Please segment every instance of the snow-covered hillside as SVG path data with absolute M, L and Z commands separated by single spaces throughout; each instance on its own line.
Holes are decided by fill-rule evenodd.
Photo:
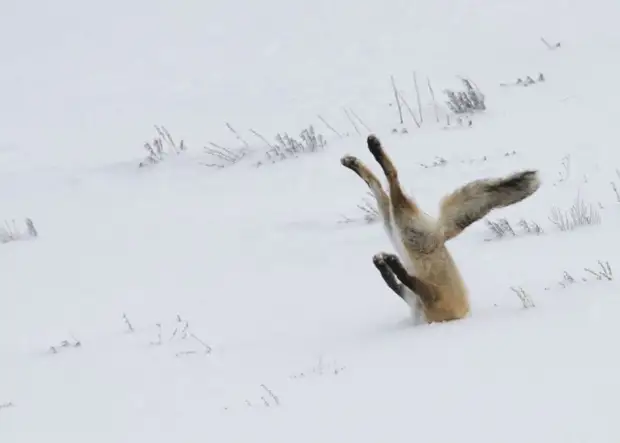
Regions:
M 143 0 L 102 2 L 7 0 L 0 15 L 0 222 L 0 315 L 0 443 L 273 442 L 294 443 L 505 442 L 617 442 L 620 357 L 618 349 L 620 292 L 614 271 L 620 268 L 620 154 L 619 103 L 620 5 L 617 1 L 507 0 L 261 1 L 216 2 Z M 540 171 L 543 185 L 532 198 L 491 214 L 448 244 L 471 293 L 472 315 L 461 321 L 413 327 L 407 306 L 387 288 L 371 262 L 374 253 L 393 250 L 380 224 L 364 221 L 368 188 L 339 162 L 344 154 L 355 154 L 378 173 L 380 169 L 366 149 L 366 135 L 377 133 L 399 169 L 403 185 L 426 211 L 436 216 L 440 197 L 468 181 L 532 168 Z M 471 78 L 486 97 L 486 109 L 460 122 L 446 107 L 444 89 L 463 89 L 459 76 Z M 278 133 L 294 137 L 310 126 L 326 140 L 323 148 L 275 162 L 269 148 Z M 144 167 L 144 144 L 159 136 L 152 125 L 164 125 L 186 150 Z M 578 202 L 582 217 L 569 229 L 560 229 L 559 220 Z M 233 165 L 205 151 L 203 147 L 244 157 Z M 413 72 L 418 82 L 423 121 L 418 128 L 410 113 L 420 118 Z M 401 125 L 391 78 L 404 99 Z M 25 219 L 31 219 L 37 235 L 27 230 Z M 531 76 L 535 84 L 514 84 Z

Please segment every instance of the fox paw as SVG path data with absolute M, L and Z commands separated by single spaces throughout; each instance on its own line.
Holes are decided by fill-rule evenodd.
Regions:
M 383 254 L 383 260 L 386 264 L 392 268 L 396 267 L 400 267 L 402 266 L 399 258 L 394 254 Z
M 359 160 L 356 157 L 348 155 L 341 158 L 341 164 L 346 167 L 350 169 L 354 170 L 358 169 Z
M 372 134 L 368 136 L 367 141 L 368 148 L 371 153 L 378 162 L 383 155 L 383 149 L 381 143 L 377 137 Z
M 385 267 L 386 263 L 386 257 L 390 255 L 390 254 L 385 253 L 381 252 L 383 253 L 378 253 L 373 256 L 373 262 L 375 266 L 379 268 L 381 267 Z

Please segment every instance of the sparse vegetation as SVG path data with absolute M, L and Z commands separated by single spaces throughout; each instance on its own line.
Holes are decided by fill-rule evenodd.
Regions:
M 607 261 L 603 263 L 600 259 L 598 262 L 599 266 L 599 270 L 595 271 L 589 268 L 584 268 L 586 272 L 587 272 L 594 276 L 598 280 L 606 280 L 610 281 L 613 280 L 613 275 L 612 270 L 610 265 Z
M 611 185 L 613 190 L 615 194 L 616 200 L 619 204 L 620 202 L 620 192 L 615 182 L 613 181 L 612 180 Z M 616 174 L 620 180 L 620 170 L 616 169 Z
M 538 83 L 542 83 L 546 81 L 546 79 L 543 73 L 539 73 L 535 81 L 529 74 L 523 78 L 519 78 L 515 81 L 510 83 L 500 83 L 500 86 L 516 86 L 527 87 Z
M 260 398 L 262 399 L 265 406 L 270 407 L 274 405 L 279 406 L 280 405 L 280 401 L 279 397 L 275 395 L 273 391 L 266 386 L 265 384 L 261 384 L 261 388 L 265 391 L 268 396 L 267 398 L 263 396 L 263 397 Z M 270 403 L 273 402 L 273 405 Z
M 563 288 L 576 282 L 573 276 L 566 271 L 564 271 L 562 280 L 558 284 Z M 586 281 L 585 278 L 584 281 Z
M 596 225 L 601 223 L 601 216 L 599 210 L 592 204 L 587 204 L 578 194 L 574 203 L 568 210 L 562 210 L 556 207 L 552 209 L 549 219 L 556 227 L 562 231 L 574 230 L 575 228 L 591 225 Z
M 430 80 L 427 76 L 427 85 L 431 100 L 434 114 L 434 120 L 438 124 L 445 120 L 445 124 L 441 129 L 468 128 L 473 126 L 472 114 L 486 110 L 485 96 L 471 79 L 459 77 L 464 86 L 464 90 L 458 91 L 447 89 L 443 91 L 449 100 L 445 101 L 447 108 L 439 106 Z M 425 121 L 432 121 L 432 119 L 424 119 L 424 108 L 421 97 L 417 73 L 414 71 L 412 76 L 416 102 L 417 110 L 413 109 L 406 97 L 406 93 L 399 89 L 393 76 L 391 76 L 391 81 L 393 100 L 390 104 L 391 108 L 395 103 L 398 113 L 398 126 L 391 129 L 392 134 L 408 134 L 409 130 L 405 126 L 405 119 L 403 115 L 403 110 L 407 111 L 416 128 L 420 128 Z
M 552 184 L 555 186 L 566 181 L 570 178 L 571 168 L 571 157 L 569 153 L 562 158 L 562 169 L 558 173 L 558 180 Z
M 263 407 L 268 408 L 277 407 L 281 405 L 281 401 L 279 396 L 275 394 L 275 392 L 265 384 L 260 384 L 260 392 L 256 395 L 261 397 L 257 400 L 254 397 L 251 401 L 249 397 L 243 401 L 243 405 L 247 408 L 259 408 Z M 234 408 L 230 406 L 226 406 L 222 408 L 225 412 L 233 409 Z
M 302 131 L 298 137 L 292 137 L 286 132 L 276 134 L 272 141 L 253 129 L 249 129 L 250 133 L 260 140 L 262 147 L 251 145 L 239 130 L 234 128 L 229 122 L 225 124 L 240 145 L 235 148 L 209 141 L 203 152 L 209 160 L 198 162 L 204 166 L 220 169 L 235 165 L 245 158 L 254 157 L 254 166 L 260 166 L 297 157 L 301 154 L 323 151 L 327 145 L 327 139 L 321 134 L 317 132 L 312 124 Z M 465 87 L 461 92 L 450 89 L 443 90 L 449 99 L 445 102 L 447 106 L 440 119 L 440 111 L 430 79 L 426 78 L 437 124 L 445 116 L 445 129 L 462 127 L 467 128 L 472 126 L 471 114 L 486 110 L 485 96 L 471 79 L 459 78 Z M 155 126 L 157 136 L 150 142 L 144 143 L 144 148 L 147 152 L 146 158 L 139 163 L 139 168 L 160 163 L 170 156 L 175 156 L 187 151 L 187 146 L 182 139 L 178 144 L 164 126 Z M 394 100 L 397 107 L 400 129 L 392 128 L 393 133 L 409 134 L 409 130 L 404 125 L 403 108 L 408 112 L 416 126 L 420 128 L 424 120 L 423 107 L 417 73 L 413 71 L 413 85 L 415 90 L 417 111 L 411 107 L 402 90 L 398 90 L 394 77 L 391 77 Z M 353 132 L 339 130 L 319 114 L 318 119 L 334 134 L 341 139 L 351 135 L 364 136 L 371 132 L 370 126 L 350 107 L 343 107 L 342 111 Z M 451 117 L 450 112 L 457 115 Z
M 252 151 L 247 148 L 229 149 L 210 142 L 211 148 L 207 147 L 202 148 L 206 154 L 215 158 L 217 163 L 200 163 L 204 166 L 218 168 L 222 168 L 236 164 L 248 155 Z
M 436 156 L 435 160 L 431 163 L 419 163 L 420 166 L 426 169 L 446 166 L 447 165 L 453 165 L 457 162 L 449 161 L 443 157 Z M 485 156 L 478 158 L 473 158 L 466 160 L 461 160 L 458 164 L 472 164 L 478 162 L 486 162 L 494 157 Z M 517 152 L 513 150 L 505 153 L 501 156 L 505 158 L 517 155 Z
M 256 162 L 256 166 L 260 166 L 266 163 L 274 163 L 292 158 L 295 158 L 302 154 L 319 152 L 325 149 L 327 143 L 325 139 L 321 134 L 317 134 L 313 126 L 309 126 L 300 133 L 299 139 L 292 138 L 286 133 L 280 133 L 275 136 L 275 143 L 269 144 L 269 148 L 264 155 L 264 159 Z
M 235 136 L 241 146 L 233 148 L 227 147 L 211 142 L 202 149 L 208 160 L 198 162 L 204 166 L 221 169 L 234 165 L 247 158 L 255 158 L 254 165 L 259 166 L 270 164 L 297 157 L 302 154 L 319 152 L 325 149 L 327 142 L 324 136 L 316 131 L 312 125 L 302 131 L 297 139 L 285 132 L 276 134 L 272 142 L 253 129 L 249 131 L 261 141 L 263 147 L 252 147 L 233 126 L 227 123 L 227 127 Z M 160 163 L 170 156 L 177 155 L 187 151 L 187 147 L 182 140 L 178 145 L 165 128 L 156 126 L 158 136 L 151 142 L 144 145 L 148 155 L 144 160 L 139 163 L 139 168 Z M 351 110 L 347 110 L 347 116 L 354 122 L 353 117 L 357 118 L 359 123 L 365 126 L 359 117 Z
M 7 221 L 5 219 L 3 226 L 0 226 L 0 243 L 6 243 L 14 241 L 24 240 L 38 237 L 38 232 L 34 225 L 33 221 L 29 218 L 26 218 L 24 222 L 25 227 L 20 227 L 15 220 Z
M 371 224 L 376 222 L 380 220 L 380 215 L 377 208 L 376 203 L 374 196 L 370 193 L 367 194 L 371 197 L 363 199 L 362 203 L 358 204 L 357 207 L 362 213 L 362 216 L 352 217 L 343 216 L 339 223 L 362 223 Z
M 478 88 L 474 86 L 472 81 L 462 77 L 461 80 L 466 90 L 458 91 L 454 91 L 450 89 L 443 90 L 446 95 L 447 95 L 448 99 L 446 103 L 448 107 L 453 113 L 458 114 L 472 113 L 486 111 L 485 96 Z
M 15 407 L 14 403 L 10 402 L 6 402 L 4 403 L 0 403 L 0 410 Z
M 180 342 L 185 343 L 191 341 L 199 346 L 194 345 L 189 349 L 184 349 L 175 353 L 176 358 L 191 355 L 200 354 L 207 355 L 212 353 L 213 349 L 210 345 L 196 334 L 190 330 L 190 326 L 189 322 L 177 314 L 174 325 L 168 339 L 164 329 L 165 329 L 161 322 L 155 323 L 156 333 L 155 340 L 152 340 L 148 343 L 152 346 L 163 346 L 166 344 L 175 344 Z M 137 329 L 126 314 L 123 312 L 122 319 L 126 329 L 126 333 L 131 334 L 136 333 Z
M 575 278 L 572 274 L 565 270 L 563 273 L 562 279 L 558 283 L 561 288 L 565 288 L 569 286 L 580 282 L 584 283 L 590 281 L 588 277 L 593 278 L 598 281 L 613 281 L 613 274 L 612 269 L 608 261 L 604 261 L 598 260 L 597 262 L 599 266 L 597 270 L 590 268 L 584 268 L 584 270 L 587 274 L 577 278 Z M 545 290 L 549 291 L 552 287 L 546 287 Z
M 543 229 L 535 222 L 522 219 L 518 222 L 518 226 L 522 229 L 519 231 L 515 230 L 509 221 L 505 218 L 501 218 L 496 221 L 485 219 L 488 228 L 493 234 L 495 239 L 499 239 L 507 236 L 514 237 L 520 234 L 524 235 L 528 234 L 539 235 L 544 233 Z M 493 239 L 488 239 L 485 241 L 489 241 Z
M 176 357 L 199 354 L 207 355 L 212 353 L 213 349 L 210 345 L 203 340 L 190 330 L 189 322 L 177 314 L 175 324 L 168 340 L 164 338 L 164 330 L 161 323 L 156 323 L 157 333 L 156 340 L 150 342 L 151 345 L 156 346 L 161 346 L 167 341 L 169 344 L 175 340 L 185 342 L 189 340 L 193 341 L 199 345 L 199 348 L 193 347 L 192 349 L 184 350 L 175 353 Z M 123 315 L 123 319 L 129 331 L 132 332 L 136 330 L 128 319 L 126 315 Z
M 524 309 L 527 309 L 535 307 L 535 304 L 533 300 L 527 292 L 521 287 L 511 287 L 511 289 L 517 296 L 520 300 L 522 304 Z
M 178 155 L 186 151 L 186 147 L 182 139 L 178 145 L 174 140 L 166 128 L 162 126 L 162 127 L 156 125 L 155 129 L 158 135 L 150 142 L 144 143 L 144 148 L 147 152 L 147 157 L 139 163 L 139 167 L 143 167 L 160 163 L 162 161 L 167 157 L 173 155 Z
M 525 233 L 539 235 L 543 233 L 544 232 L 542 228 L 535 222 L 530 221 L 529 223 L 526 219 L 521 219 L 518 224 L 522 229 Z
M 553 44 L 551 44 L 543 37 L 540 38 L 540 39 L 544 45 L 545 45 L 548 50 L 555 50 L 559 48 L 561 48 L 561 42 L 557 42 Z
M 123 319 L 127 327 L 127 331 L 133 333 L 135 330 L 132 324 L 124 312 L 123 315 Z
M 50 346 L 50 348 L 49 349 L 51 353 L 56 354 L 62 350 L 62 349 L 71 348 L 77 348 L 82 346 L 81 341 L 72 336 L 72 340 L 64 340 L 59 344 L 54 346 Z
M 339 364 L 335 361 L 329 362 L 325 362 L 324 356 L 321 356 L 316 364 L 307 371 L 300 372 L 289 377 L 292 379 L 302 379 L 311 377 L 315 376 L 332 375 L 338 375 L 347 368 Z
M 420 163 L 420 167 L 421 166 L 426 169 L 431 168 L 441 167 L 446 165 L 448 162 L 445 158 L 437 156 L 433 163 L 429 164 Z

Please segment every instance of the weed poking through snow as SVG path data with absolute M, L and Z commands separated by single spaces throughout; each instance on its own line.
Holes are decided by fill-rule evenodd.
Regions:
M 535 304 L 533 300 L 527 292 L 521 287 L 511 287 L 511 289 L 517 296 L 520 300 L 522 304 L 524 309 L 527 309 L 535 307 Z
M 276 135 L 275 139 L 275 143 L 269 145 L 269 149 L 265 154 L 264 160 L 258 162 L 254 165 L 261 166 L 266 163 L 274 163 L 297 157 L 301 154 L 314 153 L 319 152 L 324 150 L 327 144 L 326 140 L 322 135 L 317 133 L 312 125 L 308 128 L 303 130 L 300 134 L 299 139 L 292 138 L 286 133 Z
M 485 220 L 487 226 L 494 236 L 494 238 L 485 239 L 485 241 L 491 241 L 495 239 L 500 239 L 506 237 L 515 237 L 519 235 L 540 235 L 544 233 L 543 229 L 535 222 L 522 219 L 517 223 L 521 230 L 517 232 L 506 218 L 502 218 L 495 221 L 486 219 Z
M 171 344 L 181 342 L 186 344 L 189 340 L 194 342 L 199 346 L 194 346 L 190 349 L 181 350 L 175 353 L 176 358 L 191 355 L 207 355 L 212 353 L 212 347 L 197 335 L 191 331 L 189 322 L 177 314 L 176 318 L 176 322 L 170 335 L 167 339 L 164 336 L 164 329 L 161 323 L 156 323 L 157 333 L 156 340 L 149 343 L 153 346 L 161 346 L 167 343 Z M 127 327 L 132 324 L 125 320 Z M 131 331 L 133 330 L 133 326 L 131 326 Z M 126 317 L 124 314 L 124 320 Z
M 127 332 L 133 333 L 135 330 L 132 324 L 124 312 L 123 315 L 123 319 L 127 328 Z
M 0 403 L 0 412 L 2 409 L 6 409 L 15 407 L 15 404 L 12 402 L 6 402 L 4 403 Z
M 612 270 L 610 265 L 608 261 L 604 262 L 598 261 L 599 266 L 599 270 L 595 271 L 589 268 L 584 268 L 586 272 L 587 272 L 594 276 L 598 280 L 606 280 L 610 281 L 613 280 L 613 275 Z
M 371 197 L 369 198 L 364 198 L 362 202 L 356 206 L 362 212 L 361 216 L 351 217 L 345 216 L 341 216 L 341 220 L 338 221 L 338 223 L 356 223 L 371 224 L 380 221 L 380 215 L 377 208 L 376 203 L 374 196 L 370 193 L 367 194 Z
M 455 91 L 447 89 L 443 92 L 448 96 L 448 101 L 446 103 L 450 110 L 456 114 L 472 113 L 486 110 L 485 100 L 485 96 L 478 88 L 473 86 L 471 80 L 463 78 L 461 80 L 465 87 L 465 91 Z
M 152 143 L 147 142 L 144 144 L 144 148 L 147 152 L 147 157 L 139 163 L 138 167 L 143 167 L 160 163 L 167 157 L 171 155 L 178 155 L 187 150 L 183 140 L 178 145 L 174 140 L 166 128 L 155 125 L 155 129 L 158 135 L 158 136 L 153 139 Z
M 561 231 L 566 231 L 589 225 L 597 225 L 601 223 L 601 215 L 597 208 L 592 204 L 586 204 L 582 198 L 578 195 L 575 200 L 574 204 L 567 210 L 562 210 L 555 207 L 551 210 L 551 214 L 548 219 Z
M 260 396 L 258 400 L 251 401 L 250 399 L 246 399 L 242 402 L 246 408 L 262 408 L 260 407 L 270 408 L 277 407 L 281 405 L 281 401 L 279 396 L 275 394 L 273 390 L 269 388 L 266 384 L 262 384 L 259 386 L 261 391 L 258 395 Z M 222 410 L 227 411 L 233 409 L 231 406 L 225 406 Z
M 52 354 L 56 354 L 60 352 L 62 349 L 73 348 L 77 348 L 82 346 L 81 342 L 74 337 L 72 337 L 73 341 L 68 340 L 64 340 L 59 344 L 55 346 L 50 346 L 49 350 Z
M 328 375 L 338 375 L 346 369 L 346 367 L 339 364 L 335 361 L 329 362 L 325 362 L 324 357 L 320 356 L 317 364 L 312 367 L 307 371 L 301 372 L 290 376 L 291 379 L 303 379 L 313 377 Z
M 604 261 L 598 260 L 597 262 L 599 266 L 597 270 L 590 268 L 584 268 L 584 270 L 587 274 L 580 277 L 576 278 L 567 271 L 564 271 L 562 278 L 558 284 L 561 288 L 566 288 L 569 286 L 580 283 L 585 283 L 589 281 L 593 278 L 598 281 L 613 281 L 613 271 L 608 261 Z M 546 287 L 545 290 L 549 291 L 552 287 Z
M 25 240 L 38 237 L 38 232 L 35 227 L 33 222 L 30 218 L 26 218 L 24 223 L 25 225 L 25 229 L 21 228 L 14 219 L 9 223 L 8 221 L 4 221 L 4 225 L 0 227 L 0 243 L 6 243 L 16 241 Z
M 612 180 L 611 185 L 615 195 L 616 199 L 617 202 L 620 203 L 620 192 L 615 182 L 613 181 Z M 620 170 L 616 169 L 616 174 L 620 180 Z

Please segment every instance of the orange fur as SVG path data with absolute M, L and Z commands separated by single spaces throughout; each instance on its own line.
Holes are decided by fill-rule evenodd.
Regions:
M 447 241 L 459 235 L 464 229 L 496 208 L 512 205 L 532 195 L 541 185 L 536 171 L 527 171 L 516 173 L 504 178 L 484 179 L 468 183 L 442 199 L 439 220 L 434 220 L 420 209 L 403 191 L 398 178 L 398 171 L 375 135 L 370 135 L 367 141 L 369 150 L 382 168 L 388 183 L 388 193 L 384 191 L 379 181 L 366 165 L 352 155 L 341 158 L 341 163 L 361 177 L 370 188 L 377 201 L 379 212 L 387 233 L 401 258 L 393 254 L 381 253 L 374 255 L 373 261 L 389 287 L 406 301 L 414 312 L 422 309 L 425 322 L 439 322 L 463 318 L 469 314 L 470 306 L 468 292 L 458 268 L 446 246 Z

